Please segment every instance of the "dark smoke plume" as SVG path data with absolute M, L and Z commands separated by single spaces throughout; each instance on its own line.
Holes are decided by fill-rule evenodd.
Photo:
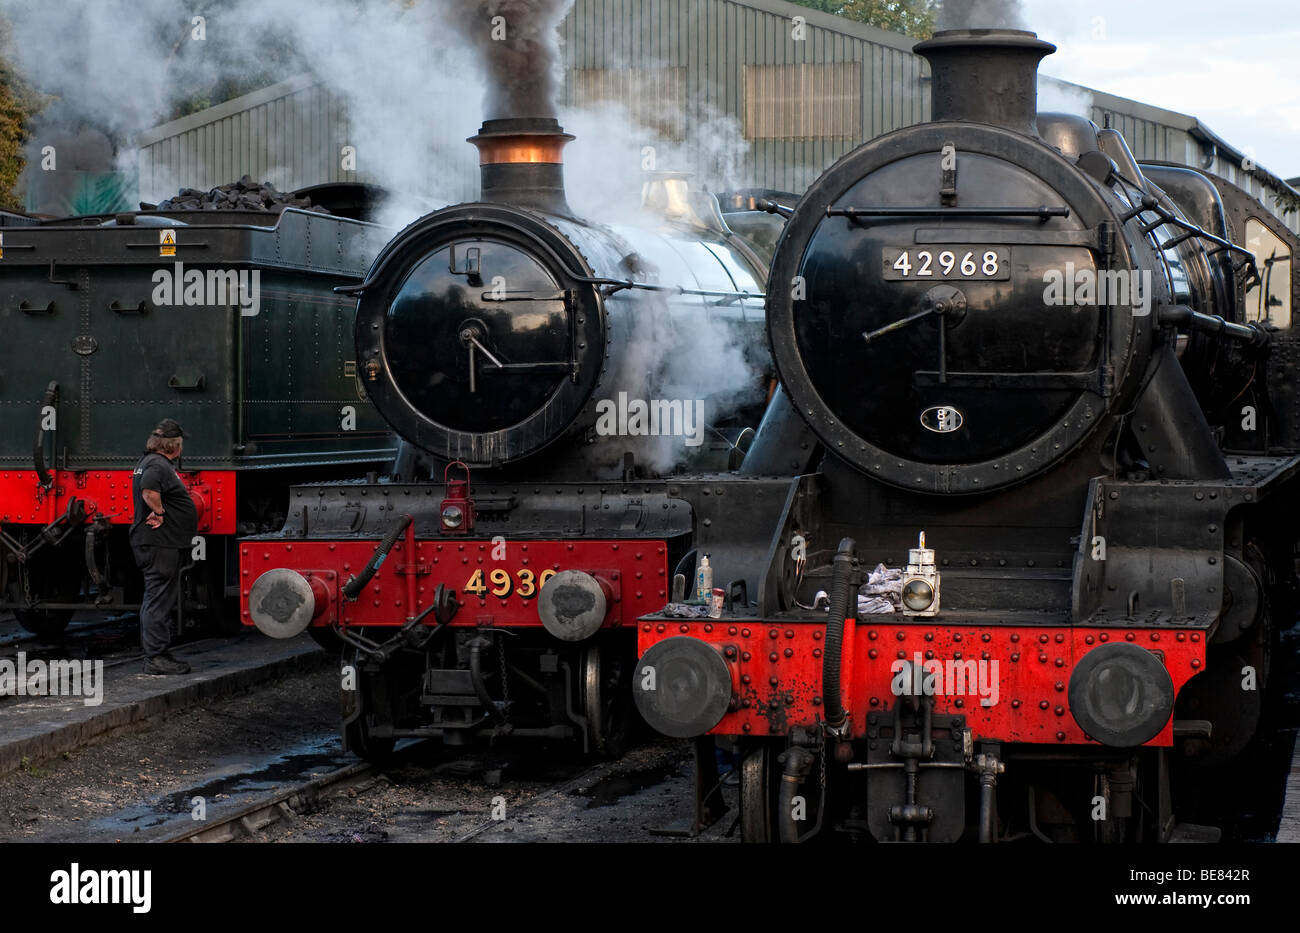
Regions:
M 943 0 L 937 15 L 936 30 L 983 28 L 1027 29 L 1022 13 L 1020 0 Z
M 557 27 L 572 5 L 573 0 L 452 0 L 454 25 L 476 52 L 483 66 L 487 83 L 484 102 L 484 119 L 556 116 L 556 82 L 559 58 Z

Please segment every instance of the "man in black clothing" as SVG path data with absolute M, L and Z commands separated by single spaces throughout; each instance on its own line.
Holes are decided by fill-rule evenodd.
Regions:
M 176 421 L 168 418 L 162 420 L 147 439 L 147 451 L 133 472 L 134 520 L 130 533 L 130 540 L 136 563 L 144 574 L 145 588 L 140 612 L 142 644 L 145 658 L 144 672 L 148 674 L 183 674 L 191 671 L 188 665 L 172 657 L 168 650 L 170 642 L 170 614 L 177 607 L 184 551 L 190 549 L 197 530 L 197 512 L 187 489 L 178 476 L 174 464 L 181 454 L 185 433 Z

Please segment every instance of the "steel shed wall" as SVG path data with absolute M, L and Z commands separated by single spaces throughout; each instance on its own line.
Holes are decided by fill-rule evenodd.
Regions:
M 561 26 L 566 74 L 563 103 L 570 107 L 588 104 L 592 95 L 620 102 L 632 113 L 645 112 L 647 86 L 675 98 L 683 86 L 684 116 L 673 121 L 697 155 L 703 134 L 742 131 L 746 119 L 748 67 L 768 70 L 750 75 L 772 100 L 788 100 L 804 82 L 824 80 L 825 70 L 812 77 L 792 66 L 856 65 L 855 88 L 834 87 L 837 105 L 809 99 L 809 108 L 843 107 L 845 94 L 856 93 L 856 135 L 765 135 L 750 140 L 735 183 L 800 192 L 834 161 L 865 140 L 929 118 L 929 67 L 910 51 L 912 39 L 778 0 L 578 0 Z M 140 134 L 139 151 L 141 197 L 165 198 L 182 185 L 206 188 L 249 174 L 287 188 L 326 182 L 375 179 L 340 169 L 339 150 L 350 141 L 346 104 L 304 75 Z M 1265 173 L 1242 171 L 1239 155 L 1224 144 L 1210 158 L 1204 130 L 1194 118 L 1058 81 L 1065 90 L 1093 96 L 1092 117 L 1101 126 L 1108 120 L 1125 135 L 1138 159 L 1165 160 L 1211 169 L 1272 203 L 1283 184 Z M 441 157 L 473 162 L 462 140 L 447 138 Z M 803 125 L 844 125 L 839 115 L 827 113 L 800 120 Z M 643 81 L 609 80 L 596 73 L 630 71 L 650 77 Z M 793 34 L 795 16 L 804 17 L 805 37 L 797 42 Z M 682 76 L 655 80 L 654 74 L 676 68 Z M 1293 212 L 1285 218 L 1293 229 L 1300 228 L 1300 216 Z M 660 100 L 662 106 L 678 106 L 678 101 Z
M 315 183 L 360 180 L 356 172 L 342 170 L 338 152 L 349 136 L 346 104 L 308 76 L 301 76 L 142 133 L 138 141 L 141 197 L 157 200 L 174 194 L 182 186 L 204 189 L 238 179 L 243 173 L 287 189 Z
M 686 69 L 686 142 L 691 145 L 701 133 L 729 126 L 739 130 L 745 123 L 747 66 L 857 65 L 857 134 L 750 139 L 739 182 L 800 192 L 828 165 L 868 138 L 923 120 L 928 110 L 928 82 L 922 82 L 922 62 L 908 51 L 909 39 L 782 2 L 750 3 L 733 0 L 579 0 L 562 26 L 567 72 L 601 69 Z M 802 41 L 794 38 L 792 17 L 805 16 L 806 33 Z M 570 80 L 563 101 L 570 106 L 582 105 Z M 632 110 L 636 103 L 629 97 L 623 103 Z

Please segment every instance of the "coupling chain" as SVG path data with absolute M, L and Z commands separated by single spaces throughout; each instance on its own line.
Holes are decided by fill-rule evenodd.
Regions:
M 509 684 L 505 651 L 504 646 L 504 639 L 501 633 L 497 632 L 496 637 L 500 664 L 502 701 L 503 712 L 508 715 L 509 703 Z

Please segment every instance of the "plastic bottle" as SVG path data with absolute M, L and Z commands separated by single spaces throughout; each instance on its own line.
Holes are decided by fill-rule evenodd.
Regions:
M 707 553 L 702 559 L 697 571 L 697 599 L 707 604 L 711 597 L 713 588 L 713 569 L 710 565 Z

